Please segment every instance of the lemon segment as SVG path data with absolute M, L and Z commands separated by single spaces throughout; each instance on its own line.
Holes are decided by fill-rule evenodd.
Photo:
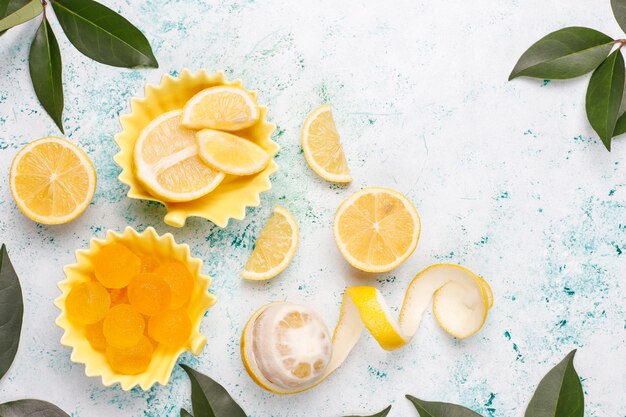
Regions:
M 208 88 L 198 93 L 189 100 L 183 109 L 182 124 L 189 129 L 213 129 L 231 131 L 240 130 L 251 126 L 259 120 L 260 113 L 256 98 L 246 90 L 233 86 L 218 86 Z
M 267 280 L 275 277 L 288 266 L 295 254 L 297 248 L 299 237 L 299 232 L 297 222 L 291 213 L 287 210 L 279 206 L 276 206 L 273 214 L 268 221 L 261 232 L 255 243 L 255 247 L 246 264 L 244 269 L 241 274 L 241 277 L 248 280 Z
M 216 170 L 229 174 L 242 176 L 255 174 L 263 170 L 268 164 L 270 160 L 269 154 L 262 148 L 251 141 L 228 133 L 216 130 L 205 129 L 196 133 L 200 158 L 203 162 Z
M 202 162 L 198 155 L 198 149 L 195 136 L 195 132 L 182 126 L 180 122 L 182 113 L 179 109 L 161 115 L 144 128 L 135 145 L 134 154 L 134 162 L 137 180 L 153 195 L 167 202 L 181 202 L 194 200 L 208 194 L 218 186 L 226 175 L 211 168 Z
M 307 162 L 312 169 L 321 177 L 326 180 L 334 182 L 345 183 L 352 181 L 347 161 L 344 154 L 340 141 L 340 137 L 335 125 L 330 105 L 322 105 L 311 113 L 305 121 L 302 131 L 302 147 Z
M 411 202 L 401 194 L 395 191 L 381 188 L 367 188 L 353 194 L 340 205 L 335 216 L 333 227 L 335 240 L 340 251 L 344 257 L 352 266 L 367 272 L 387 272 L 402 264 L 415 250 L 420 236 L 421 224 L 417 211 Z
M 13 160 L 10 173 L 10 189 L 17 206 L 28 218 L 39 223 L 52 225 L 70 222 L 82 214 L 89 205 L 95 193 L 96 181 L 96 172 L 90 160 L 84 152 L 67 140 L 54 137 L 46 137 L 32 142 L 21 149 Z
M 248 322 L 242 335 L 241 348 L 244 365 L 255 382 L 267 390 L 280 394 L 292 394 L 309 389 L 320 383 L 343 364 L 358 341 L 365 327 L 383 349 L 393 350 L 408 344 L 418 331 L 423 314 L 432 300 L 435 319 L 445 331 L 457 338 L 466 338 L 478 332 L 484 325 L 491 302 L 486 289 L 488 285 L 485 280 L 462 266 L 450 264 L 436 264 L 418 273 L 407 289 L 398 320 L 393 318 L 380 292 L 375 287 L 361 286 L 347 288 L 343 298 L 339 319 L 332 337 L 331 359 L 318 362 L 318 368 L 326 364 L 322 373 L 305 380 L 291 377 L 282 367 L 267 367 L 267 363 L 279 363 L 294 356 L 294 340 L 298 340 L 296 345 L 309 347 L 296 355 L 300 362 L 303 358 L 321 358 L 310 353 L 328 352 L 327 343 L 320 326 L 308 326 L 308 331 L 300 332 L 288 343 L 276 340 L 277 328 L 285 325 L 285 312 L 306 311 L 311 316 L 310 310 L 284 302 L 268 304 L 257 311 Z M 296 317 L 298 323 L 307 321 Z

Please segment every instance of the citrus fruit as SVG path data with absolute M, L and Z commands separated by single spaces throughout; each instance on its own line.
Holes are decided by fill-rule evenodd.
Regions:
M 319 176 L 328 181 L 344 183 L 352 181 L 347 161 L 342 148 L 339 135 L 336 128 L 332 114 L 330 105 L 322 105 L 311 113 L 305 121 L 302 132 L 302 146 L 305 157 L 309 165 Z
M 163 264 L 156 269 L 155 272 L 169 287 L 171 295 L 169 308 L 173 309 L 177 309 L 183 306 L 191 297 L 195 285 L 194 278 L 185 265 L 177 261 L 171 261 Z
M 242 339 L 242 349 L 245 367 L 254 380 L 266 388 L 278 391 L 288 391 L 308 389 L 322 378 L 332 356 L 331 336 L 325 324 L 318 314 L 308 308 L 288 302 L 278 302 L 268 306 L 246 326 Z
M 18 208 L 31 220 L 44 224 L 62 224 L 73 220 L 82 214 L 93 198 L 96 186 L 96 173 L 92 164 L 85 153 L 67 140 L 54 137 L 47 137 L 32 142 L 21 149 L 13 160 L 10 173 L 10 189 Z
M 128 300 L 126 288 L 121 288 L 119 289 L 109 289 L 109 293 L 111 297 L 111 303 L 112 305 L 123 304 L 128 304 L 129 302 Z
M 108 291 L 100 284 L 92 281 L 78 284 L 73 287 L 67 297 L 66 302 L 66 311 L 70 319 L 76 322 L 87 324 L 93 324 L 103 319 L 109 310 L 111 301 Z
M 148 316 L 153 316 L 169 309 L 171 301 L 171 291 L 169 285 L 162 277 L 155 273 L 142 273 L 135 276 L 128 285 L 127 292 L 130 304 L 142 314 Z
M 107 345 L 106 339 L 103 332 L 103 320 L 99 321 L 99 322 L 92 324 L 86 326 L 86 337 L 89 342 L 94 349 L 99 351 L 103 351 L 106 349 Z
M 200 160 L 194 132 L 180 125 L 181 111 L 177 110 L 162 114 L 143 129 L 135 145 L 134 154 L 134 163 L 137 178 L 152 195 L 167 202 L 180 202 L 193 200 L 201 197 L 209 193 L 218 186 L 224 177 L 223 173 L 213 170 Z
M 120 304 L 111 308 L 104 318 L 103 327 L 103 333 L 108 344 L 117 348 L 128 348 L 137 344 L 143 335 L 145 330 L 145 321 L 142 315 L 134 308 L 128 304 Z
M 160 264 L 160 263 L 159 259 L 154 256 L 150 255 L 141 255 L 140 254 L 141 264 L 140 272 L 153 272 Z
M 244 89 L 233 86 L 218 86 L 208 88 L 198 93 L 189 100 L 183 110 L 182 123 L 185 127 L 198 130 L 203 129 L 214 129 L 230 131 L 240 130 L 251 126 L 259 119 L 260 113 L 258 106 L 254 97 Z
M 287 210 L 279 206 L 276 206 L 273 214 L 265 225 L 255 243 L 255 247 L 247 262 L 243 271 L 241 274 L 242 278 L 250 280 L 265 280 L 273 278 L 281 272 L 287 267 L 294 256 L 298 243 L 299 234 L 297 222 L 291 213 Z
M 389 271 L 400 265 L 412 254 L 416 247 L 419 239 L 421 227 L 418 213 L 410 201 L 403 195 L 395 191 L 379 188 L 367 188 L 353 194 L 340 205 L 335 216 L 333 228 L 335 239 L 341 253 L 350 264 L 361 270 L 369 272 L 384 272 Z
M 188 340 L 191 334 L 192 326 L 190 319 L 186 311 L 178 310 L 164 312 L 150 318 L 148 324 L 148 333 L 150 337 L 160 344 L 169 348 L 178 348 L 183 346 Z
M 140 272 L 141 266 L 141 259 L 124 245 L 120 243 L 111 243 L 101 247 L 93 260 L 94 272 L 97 280 L 103 285 L 108 288 L 115 289 L 119 289 L 127 286 L 132 278 Z
M 211 167 L 219 171 L 229 174 L 242 176 L 255 174 L 261 171 L 266 167 L 270 160 L 269 154 L 261 147 L 251 141 L 228 133 L 215 130 L 206 129 L 198 132 L 196 135 L 198 141 L 199 155 L 202 161 Z
M 126 375 L 135 375 L 144 372 L 150 364 L 154 348 L 147 337 L 141 336 L 138 342 L 134 345 L 127 348 L 119 348 L 109 345 L 105 353 L 107 361 L 114 371 Z

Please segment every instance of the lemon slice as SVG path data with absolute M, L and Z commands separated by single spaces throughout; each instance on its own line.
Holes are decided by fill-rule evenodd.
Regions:
M 207 88 L 198 93 L 189 100 L 183 109 L 182 124 L 191 129 L 214 129 L 230 131 L 240 130 L 249 127 L 258 121 L 260 114 L 259 108 L 254 97 L 244 89 L 232 86 L 219 86 Z
M 66 223 L 80 216 L 88 206 L 94 195 L 96 184 L 96 173 L 92 164 L 85 153 L 67 140 L 54 137 L 47 137 L 32 142 L 21 149 L 13 160 L 10 173 L 10 188 L 15 201 L 19 209 L 31 220 L 44 224 L 61 224 Z
M 207 129 L 198 132 L 196 136 L 198 143 L 199 151 L 199 155 L 203 162 L 215 169 L 227 174 L 238 175 L 242 176 L 255 174 L 263 170 L 268 164 L 270 160 L 269 154 L 262 148 L 251 141 L 225 132 Z
M 270 305 L 254 318 L 253 322 L 247 326 L 242 341 L 242 350 L 252 352 L 251 356 L 244 355 L 245 365 L 250 375 L 260 385 L 269 390 L 282 391 L 302 390 L 315 385 L 323 376 L 332 356 L 331 336 L 321 317 L 311 309 L 296 304 L 285 302 L 278 302 Z M 264 343 L 245 344 L 251 340 L 263 340 Z
M 322 105 L 311 113 L 307 118 L 304 124 L 302 132 L 302 146 L 305 157 L 310 167 L 322 178 L 329 181 L 342 183 L 351 182 L 352 178 L 350 174 L 348 165 L 340 142 L 340 138 L 336 128 L 332 114 L 330 105 Z
M 255 312 L 246 325 L 242 335 L 241 350 L 244 366 L 257 384 L 270 391 L 280 394 L 291 394 L 307 390 L 320 383 L 342 364 L 358 341 L 363 330 L 367 329 L 384 350 L 393 350 L 408 344 L 417 332 L 424 312 L 432 300 L 434 317 L 444 330 L 458 339 L 470 337 L 483 327 L 493 299 L 489 285 L 485 280 L 462 266 L 449 264 L 436 264 L 420 272 L 408 286 L 398 320 L 393 318 L 388 307 L 379 291 L 371 286 L 349 287 L 344 294 L 339 319 L 335 328 L 330 349 L 320 321 L 309 309 L 289 303 L 281 302 L 265 305 Z M 303 373 L 294 371 L 297 363 L 305 363 L 300 367 Z M 285 328 L 289 329 L 289 336 L 280 336 Z M 328 351 L 333 352 L 329 361 L 326 356 Z M 302 325 L 290 325 L 291 321 Z M 312 363 L 314 367 L 306 367 Z M 292 319 L 285 319 L 291 315 Z
M 395 191 L 381 188 L 368 188 L 355 193 L 342 203 L 336 213 L 333 227 L 335 239 L 341 253 L 350 264 L 361 270 L 369 272 L 385 272 L 393 269 L 405 261 L 414 251 L 418 242 L 421 228 L 419 216 L 415 208 L 409 200 L 401 194 Z
M 180 202 L 193 200 L 208 194 L 220 184 L 224 177 L 224 173 L 214 170 L 203 163 L 198 155 L 198 149 L 194 131 L 185 128 L 180 124 L 181 110 L 175 110 L 161 115 L 144 128 L 135 145 L 134 154 L 134 162 L 137 178 L 150 193 L 166 202 Z
M 276 206 L 273 214 L 268 221 L 261 232 L 255 243 L 255 247 L 246 264 L 244 269 L 241 274 L 242 278 L 250 280 L 266 280 L 275 277 L 287 267 L 294 256 L 298 244 L 299 234 L 297 222 L 291 213 L 287 210 L 279 206 Z

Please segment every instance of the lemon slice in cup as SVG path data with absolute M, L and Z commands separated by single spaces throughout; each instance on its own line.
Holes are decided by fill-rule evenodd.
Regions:
M 233 86 L 215 86 L 201 91 L 191 98 L 184 107 L 182 118 L 182 124 L 191 129 L 213 129 L 231 131 L 240 130 L 249 127 L 258 121 L 260 116 L 260 111 L 255 98 L 246 90 Z
M 136 177 L 151 194 L 167 202 L 181 202 L 194 200 L 208 194 L 218 186 L 226 175 L 211 168 L 202 162 L 198 155 L 198 149 L 195 136 L 195 132 L 182 126 L 180 122 L 182 111 L 176 110 L 161 115 L 144 128 L 135 145 L 134 152 L 134 161 Z
M 297 222 L 291 213 L 283 207 L 276 206 L 273 214 L 268 221 L 261 232 L 255 243 L 255 248 L 249 258 L 241 275 L 242 278 L 250 280 L 265 280 L 270 279 L 276 276 L 288 266 L 295 254 L 298 245 L 299 233 Z
M 203 162 L 213 168 L 227 174 L 243 176 L 257 173 L 263 170 L 268 164 L 270 160 L 269 154 L 262 148 L 253 142 L 235 135 L 216 130 L 206 129 L 196 133 L 200 157 Z
M 241 348 L 242 360 L 246 369 L 256 383 L 265 389 L 278 394 L 293 394 L 307 390 L 322 382 L 344 362 L 359 339 L 363 329 L 367 329 L 384 350 L 394 350 L 408 344 L 417 332 L 424 312 L 432 300 L 434 317 L 444 330 L 458 339 L 470 337 L 483 327 L 493 299 L 490 287 L 485 280 L 464 267 L 450 264 L 435 264 L 416 275 L 407 289 L 398 321 L 392 317 L 389 308 L 378 290 L 370 286 L 349 287 L 345 292 L 338 321 L 333 334 L 331 347 L 329 348 L 324 324 L 310 309 L 290 303 L 280 302 L 265 305 L 255 312 L 246 325 L 242 335 Z

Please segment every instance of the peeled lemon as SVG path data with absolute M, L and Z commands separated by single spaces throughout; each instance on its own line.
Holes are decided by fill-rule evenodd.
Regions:
M 243 176 L 257 173 L 263 170 L 268 164 L 270 160 L 269 154 L 262 148 L 253 142 L 249 140 L 224 132 L 216 130 L 205 129 L 198 132 L 196 136 L 198 142 L 199 154 L 202 161 L 211 167 L 227 174 Z
M 256 100 L 251 93 L 241 88 L 233 86 L 218 86 L 205 89 L 193 96 L 185 105 L 182 116 L 182 123 L 185 127 L 198 130 L 203 129 L 214 129 L 230 131 L 240 130 L 249 127 L 258 121 L 260 113 Z
M 328 332 L 320 318 L 310 309 L 290 303 L 282 302 L 272 303 L 260 308 L 249 320 L 243 332 L 241 347 L 243 363 L 251 376 L 261 387 L 278 394 L 292 394 L 306 390 L 320 383 L 342 364 L 358 341 L 365 327 L 384 350 L 393 350 L 408 344 L 417 332 L 424 312 L 432 300 L 434 316 L 443 329 L 454 337 L 461 339 L 469 337 L 479 331 L 484 324 L 493 300 L 491 289 L 485 280 L 462 266 L 449 264 L 436 264 L 418 273 L 407 289 L 398 320 L 394 319 L 380 292 L 372 286 L 360 286 L 347 288 L 343 298 L 339 319 L 334 331 L 331 346 L 328 341 Z

